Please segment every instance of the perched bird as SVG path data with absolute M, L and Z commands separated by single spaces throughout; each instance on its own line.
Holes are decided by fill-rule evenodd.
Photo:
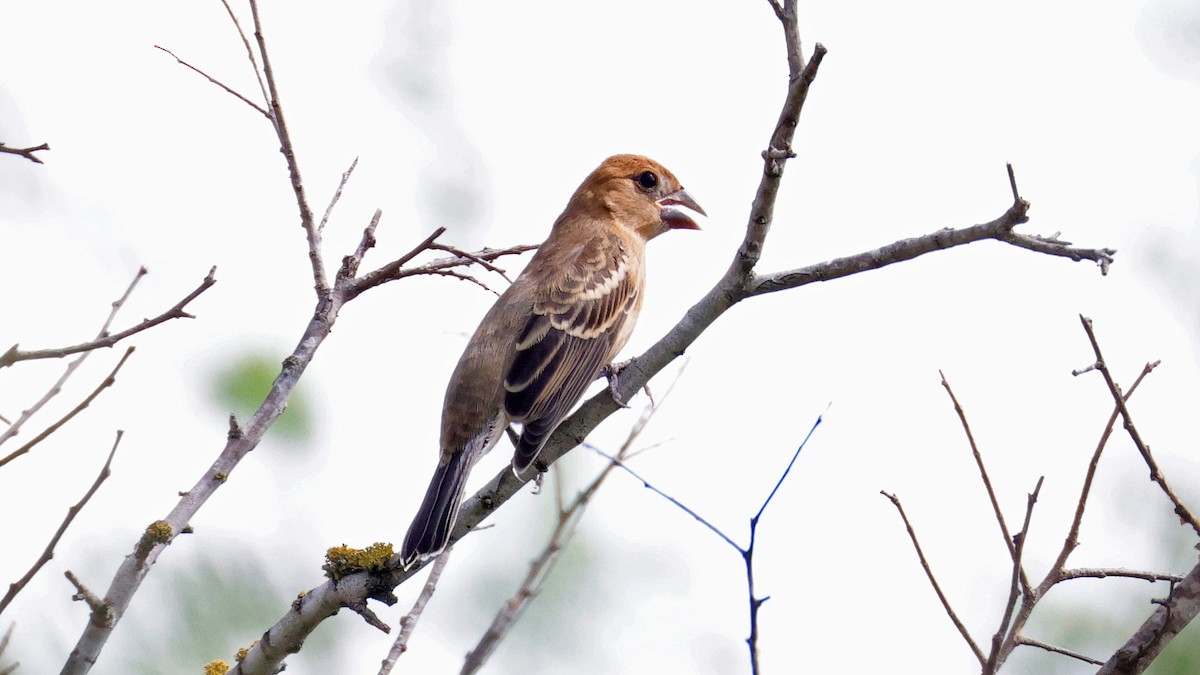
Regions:
M 522 425 L 511 466 L 518 475 L 532 465 L 546 440 L 630 336 L 643 302 L 646 242 L 669 229 L 700 229 L 681 205 L 704 215 L 703 210 L 669 171 L 651 159 L 635 155 L 617 155 L 604 160 L 578 187 L 546 239 L 523 271 L 486 314 L 470 340 L 450 380 L 443 405 L 439 462 L 421 505 L 406 535 L 400 558 L 406 568 L 444 550 L 457 516 L 468 474 L 476 461 L 492 448 L 513 421 Z

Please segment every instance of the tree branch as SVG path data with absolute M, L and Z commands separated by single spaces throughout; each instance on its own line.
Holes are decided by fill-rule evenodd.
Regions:
M 14 345 L 6 352 L 0 356 L 0 369 L 21 361 L 51 358 L 60 358 L 72 354 L 110 347 L 131 336 L 173 319 L 195 317 L 184 309 L 188 304 L 216 283 L 214 266 L 199 286 L 172 307 L 155 317 L 112 335 L 107 334 L 108 321 L 99 337 L 92 341 L 62 348 L 25 351 L 18 349 L 18 345 Z M 128 296 L 128 292 L 114 305 L 113 315 Z M 146 273 L 143 267 L 138 278 Z
M 46 151 L 50 150 L 50 146 L 46 142 L 36 146 L 22 148 L 16 148 L 10 147 L 0 141 L 0 153 L 18 155 L 38 164 L 44 164 L 43 160 L 32 153 L 40 151 Z
M 1196 565 L 1180 583 L 1175 584 L 1169 597 L 1164 601 L 1156 601 L 1159 606 L 1126 643 L 1116 651 L 1097 673 L 1097 675 L 1132 675 L 1144 672 L 1163 650 L 1200 612 L 1200 565 Z
M 1093 327 L 1091 319 L 1080 315 L 1080 319 L 1096 356 L 1095 369 L 1100 371 L 1119 410 L 1126 430 L 1137 448 L 1150 471 L 1150 477 L 1153 482 L 1157 483 L 1174 506 L 1174 511 L 1183 523 L 1190 525 L 1197 535 L 1200 535 L 1200 522 L 1183 503 L 1181 499 L 1168 484 L 1148 446 L 1143 440 L 1133 422 L 1131 414 L 1117 384 L 1113 378 L 1101 352 Z
M 116 375 L 136 348 L 130 346 L 107 377 L 79 404 L 56 422 L 52 424 L 27 443 L 8 455 L 0 459 L 0 468 L 28 452 L 39 443 L 44 440 L 89 406 L 103 391 L 114 384 L 116 380 Z
M 9 590 L 0 602 L 0 614 L 29 582 L 43 566 L 53 558 L 55 548 L 67 529 L 74 519 L 83 509 L 91 498 L 111 473 L 111 464 L 124 432 L 118 429 L 115 441 L 104 465 L 92 485 L 79 502 L 69 508 L 66 516 L 40 557 L 21 579 L 11 584 Z
M 900 515 L 912 542 L 920 563 L 944 610 L 977 659 L 981 666 L 986 668 L 989 660 L 985 656 L 953 609 L 937 581 L 919 543 L 915 532 L 897 496 L 883 491 L 879 492 L 894 504 Z

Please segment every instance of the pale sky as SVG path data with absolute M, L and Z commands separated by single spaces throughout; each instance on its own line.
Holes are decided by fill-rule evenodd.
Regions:
M 829 413 L 759 528 L 760 643 L 765 672 L 971 672 L 975 665 L 925 580 L 885 489 L 901 497 L 947 593 L 981 644 L 990 641 L 1007 595 L 1008 559 L 938 370 L 944 371 L 968 413 L 1011 524 L 1040 475 L 1046 476 L 1027 555 L 1035 579 L 1056 554 L 1111 401 L 1099 375 L 1070 376 L 1093 359 L 1077 314 L 1092 316 L 1112 369 L 1128 383 L 1147 360 L 1164 360 L 1133 401 L 1139 427 L 1186 498 L 1200 505 L 1193 411 L 1200 397 L 1195 345 L 1200 102 L 1196 7 L 1178 0 L 1145 3 L 801 3 L 805 53 L 819 40 L 829 50 L 803 115 L 760 271 L 798 267 L 925 233 L 992 220 L 1010 205 L 1004 162 L 1012 162 L 1033 220 L 1020 230 L 1120 251 L 1110 272 L 988 241 L 835 282 L 753 299 L 725 314 L 689 351 L 681 380 L 639 442 L 654 446 L 633 467 L 744 543 L 747 522 L 818 414 Z M 89 338 L 140 264 L 151 270 L 116 323 L 122 327 L 174 304 L 216 264 L 218 284 L 189 308 L 198 316 L 144 333 L 116 386 L 49 442 L 0 471 L 0 584 L 20 577 L 99 469 L 117 427 L 127 432 L 109 479 L 57 548 L 56 556 L 0 621 L 17 621 L 12 653 L 31 674 L 59 669 L 87 618 L 61 573 L 70 568 L 100 593 L 146 524 L 164 515 L 221 450 L 228 416 L 209 396 L 213 374 L 248 351 L 283 359 L 312 313 L 311 278 L 285 169 L 266 120 L 153 47 L 160 44 L 251 97 L 256 90 L 243 48 L 218 1 L 181 3 L 10 3 L 0 11 L 0 142 L 50 145 L 42 166 L 0 155 L 0 266 L 6 291 L 0 346 L 53 347 Z M 738 245 L 787 79 L 780 29 L 766 2 L 616 2 L 579 8 L 571 3 L 352 3 L 263 3 L 262 18 L 310 197 L 319 211 L 354 157 L 360 164 L 325 234 L 331 266 L 353 247 L 375 207 L 385 212 L 368 265 L 379 266 L 443 225 L 446 242 L 470 248 L 540 242 L 577 183 L 608 154 L 645 153 L 669 167 L 710 214 L 700 233 L 674 232 L 651 244 L 648 301 L 625 358 L 658 340 L 725 270 Z M 471 284 L 433 278 L 379 288 L 348 305 L 302 384 L 315 410 L 315 436 L 302 448 L 268 437 L 157 564 L 94 672 L 122 672 L 148 643 L 173 658 L 169 672 L 193 672 L 258 637 L 298 592 L 318 585 L 326 547 L 401 540 L 433 465 L 442 395 L 451 368 L 493 296 Z M 548 593 L 493 658 L 491 672 L 748 673 L 742 560 L 716 537 L 626 476 L 614 475 L 597 500 Z M 524 492 L 460 545 L 401 665 L 411 672 L 456 672 L 503 598 L 515 591 L 550 526 L 553 490 L 535 498 Z M 1165 541 L 1183 536 L 1125 436 L 1116 436 L 1105 459 L 1074 564 L 1187 571 Z M 215 654 L 179 654 L 169 618 L 205 587 L 192 570 L 201 561 L 250 575 L 273 605 Z M 1055 642 L 1081 603 L 1127 635 L 1166 588 L 1108 579 L 1057 591 L 1031 622 L 1029 636 Z M 326 662 L 302 651 L 288 672 L 374 673 L 392 640 L 344 611 Z M 0 373 L 0 413 L 10 419 L 44 392 L 65 364 L 41 362 Z M 109 371 L 122 350 L 97 352 L 23 440 L 75 404 Z M 588 438 L 615 451 L 645 397 Z M 578 449 L 561 470 L 576 485 L 603 468 L 600 458 Z M 380 617 L 395 627 L 420 588 L 410 582 Z M 1073 646 L 1105 659 L 1119 644 L 1079 640 Z M 475 472 L 480 483 L 507 461 L 503 447 Z M 1019 650 L 1011 672 L 1032 672 L 1034 660 Z M 654 392 L 666 391 L 678 362 L 653 381 Z M 1090 672 L 1059 658 L 1054 673 Z

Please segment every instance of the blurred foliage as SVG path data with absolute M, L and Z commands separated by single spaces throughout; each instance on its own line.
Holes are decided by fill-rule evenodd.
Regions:
M 259 407 L 281 369 L 281 359 L 277 356 L 269 356 L 265 354 L 247 354 L 229 364 L 227 368 L 217 373 L 212 382 L 212 396 L 220 406 L 236 414 L 239 422 L 243 422 Z M 287 408 L 272 426 L 268 433 L 272 436 L 300 443 L 307 441 L 312 435 L 312 411 L 302 383 L 292 393 Z
M 186 569 L 159 568 L 154 601 L 152 610 L 137 611 L 136 630 L 126 630 L 127 635 L 136 635 L 132 648 L 121 672 L 160 675 L 164 673 L 198 673 L 206 663 L 219 659 L 232 663 L 237 650 L 247 646 L 261 637 L 263 630 L 283 616 L 293 597 L 277 587 L 281 572 L 269 568 L 261 559 L 248 557 L 206 556 L 189 564 Z M 288 665 L 296 667 L 296 672 L 338 672 L 337 633 L 341 624 L 331 621 L 307 639 L 301 653 L 288 658 Z

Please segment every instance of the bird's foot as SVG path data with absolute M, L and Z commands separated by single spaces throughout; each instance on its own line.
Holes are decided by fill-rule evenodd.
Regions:
M 622 408 L 629 408 L 630 406 L 623 400 L 618 392 L 619 378 L 620 373 L 631 364 L 635 361 L 632 359 L 618 363 L 613 363 L 606 365 L 602 371 L 608 382 L 608 386 L 610 394 L 614 401 Z

